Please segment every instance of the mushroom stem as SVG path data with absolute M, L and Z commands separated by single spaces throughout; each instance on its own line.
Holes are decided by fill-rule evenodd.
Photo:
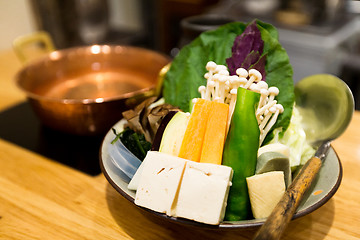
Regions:
M 262 115 L 265 111 L 265 110 L 269 109 L 274 106 L 277 102 L 278 101 L 274 100 L 270 102 L 269 102 L 259 109 L 257 110 L 256 115 Z
M 276 110 L 274 114 L 272 116 L 270 120 L 267 124 L 260 136 L 260 147 L 265 138 L 268 133 L 277 121 L 278 115 L 284 111 L 283 106 L 280 104 L 276 104 Z
M 248 80 L 246 78 L 240 77 L 239 79 L 239 83 L 238 87 L 241 87 L 245 88 L 246 83 L 247 85 Z
M 231 97 L 230 90 L 230 84 L 231 86 L 230 80 L 228 80 L 225 82 L 224 97 L 224 103 L 229 104 L 230 102 Z M 228 77 L 227 79 L 229 79 Z
M 206 99 L 206 87 L 204 86 L 200 86 L 198 89 L 199 93 L 201 94 L 201 98 L 204 99 Z
M 276 112 L 277 108 L 275 106 L 273 107 L 272 107 L 268 110 L 265 111 L 264 117 L 259 126 L 261 132 L 263 132 L 263 130 L 265 127 L 267 123 L 272 115 L 272 114 Z
M 279 89 L 276 87 L 271 87 L 268 89 L 269 93 L 269 98 L 268 102 L 272 101 L 273 99 L 274 101 L 275 95 L 276 97 L 279 93 Z
M 258 84 L 252 83 L 248 89 L 254 92 L 260 93 L 260 87 L 259 89 Z
M 260 97 L 258 108 L 259 109 L 264 106 L 265 101 L 269 94 L 268 90 L 264 89 L 261 89 L 260 92 L 261 96 Z
M 249 77 L 250 75 L 248 82 L 245 84 L 244 88 L 248 89 L 251 85 L 252 83 L 261 81 L 262 77 L 261 73 L 255 69 L 250 69 L 249 72 Z
M 215 62 L 211 61 L 209 61 L 206 66 L 207 71 L 208 69 L 209 77 L 207 78 L 209 82 L 210 81 L 212 80 L 212 77 L 214 73 L 216 70 L 217 64 Z
M 217 72 L 213 77 L 213 81 L 215 82 L 214 91 L 214 93 L 212 97 L 214 99 L 215 97 L 219 97 L 219 88 L 220 80 L 220 76 Z
M 228 119 L 227 130 L 229 130 L 230 124 L 234 110 L 236 102 L 237 94 L 237 89 L 233 89 L 230 91 L 231 97 L 229 105 L 229 110 Z
M 211 100 L 211 97 L 214 96 L 215 92 L 214 93 L 215 83 L 214 81 L 209 81 L 207 84 L 206 89 L 206 93 L 205 95 L 206 99 Z
M 226 86 L 227 77 L 225 76 L 220 76 L 219 81 L 219 94 L 220 102 L 224 103 L 225 102 Z
M 214 61 L 209 61 L 205 68 L 209 71 L 203 75 L 207 80 L 207 86 L 199 86 L 198 90 L 201 94 L 201 98 L 217 102 L 229 104 L 229 111 L 227 125 L 227 131 L 228 131 L 235 108 L 237 95 L 237 89 L 241 87 L 261 94 L 256 112 L 256 119 L 257 119 L 260 131 L 260 145 L 261 145 L 266 136 L 276 122 L 279 114 L 283 112 L 283 108 L 281 104 L 277 104 L 277 100 L 274 99 L 279 93 L 279 89 L 276 87 L 268 87 L 268 85 L 265 81 L 261 81 L 262 77 L 261 73 L 255 69 L 251 69 L 248 71 L 243 68 L 238 68 L 235 75 L 230 76 L 227 67 L 223 65 L 217 65 Z

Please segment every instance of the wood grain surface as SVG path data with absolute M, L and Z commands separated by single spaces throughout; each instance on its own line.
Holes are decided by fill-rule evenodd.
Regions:
M 167 223 L 141 210 L 129 202 L 116 192 L 101 174 L 94 177 L 87 175 L 15 145 L 0 138 L 0 239 L 60 239 L 64 240 L 89 239 L 219 239 L 252 239 L 257 229 L 248 230 L 222 231 L 207 230 L 178 225 L 173 223 Z M 310 214 L 290 222 L 282 238 L 295 240 L 306 239 L 344 239 L 348 240 L 360 239 L 360 173 L 360 112 L 355 112 L 351 125 L 343 135 L 332 143 L 341 160 L 343 167 L 343 177 L 341 185 L 335 196 L 317 210 Z M 0 52 L 0 111 L 25 100 L 24 95 L 17 89 L 13 81 L 14 76 L 21 66 L 12 51 Z

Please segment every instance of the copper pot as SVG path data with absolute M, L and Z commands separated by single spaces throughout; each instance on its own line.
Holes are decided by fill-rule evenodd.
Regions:
M 16 84 L 25 92 L 34 111 L 44 125 L 68 133 L 80 135 L 96 135 L 106 132 L 111 126 L 122 118 L 121 113 L 137 104 L 147 97 L 158 94 L 156 87 L 160 70 L 171 61 L 168 57 L 153 51 L 141 48 L 125 46 L 93 45 L 94 46 L 79 47 L 50 52 L 46 57 L 26 65 L 16 76 Z

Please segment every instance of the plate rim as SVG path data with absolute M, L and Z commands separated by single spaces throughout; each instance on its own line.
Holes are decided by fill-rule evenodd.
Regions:
M 225 230 L 236 229 L 245 229 L 257 227 L 262 226 L 267 219 L 255 219 L 245 220 L 244 219 L 245 223 L 237 224 L 237 222 L 231 223 L 228 221 L 224 221 L 217 225 L 206 224 L 186 219 L 171 217 L 165 214 L 156 212 L 150 209 L 145 208 L 139 206 L 134 203 L 134 198 L 127 194 L 111 177 L 107 171 L 104 162 L 103 155 L 103 151 L 105 144 L 109 144 L 106 141 L 108 134 L 111 134 L 111 128 L 106 134 L 102 141 L 100 148 L 99 155 L 99 160 L 100 168 L 103 174 L 112 187 L 123 197 L 133 204 L 139 209 L 146 212 L 150 213 L 161 219 L 171 221 L 171 222 L 188 226 L 193 226 L 202 228 L 213 229 L 221 229 Z M 339 171 L 336 182 L 332 187 L 330 191 L 315 203 L 304 209 L 295 213 L 292 218 L 292 220 L 302 217 L 311 213 L 316 210 L 322 206 L 332 198 L 337 191 L 341 183 L 343 174 L 343 168 L 339 156 L 331 144 L 331 148 L 335 154 L 337 162 L 339 166 Z M 119 123 L 120 121 L 113 126 L 113 127 Z

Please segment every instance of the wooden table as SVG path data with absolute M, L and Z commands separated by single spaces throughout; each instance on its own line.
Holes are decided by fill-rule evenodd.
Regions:
M 157 219 L 144 213 L 117 193 L 101 174 L 95 177 L 87 175 L 15 145 L 0 138 L 0 239 L 98 239 L 246 239 L 250 239 L 256 230 L 245 231 L 241 230 L 218 232 L 210 230 L 205 230 L 161 222 Z M 333 146 L 337 152 L 343 164 L 343 177 L 341 185 L 335 196 L 319 209 L 306 216 L 291 222 L 282 239 L 360 239 L 360 141 L 360 112 L 355 112 L 353 119 L 349 128 L 340 138 L 333 142 Z M 17 89 L 12 80 L 14 75 L 21 66 L 12 51 L 0 52 L 0 111 L 25 100 L 22 93 Z

